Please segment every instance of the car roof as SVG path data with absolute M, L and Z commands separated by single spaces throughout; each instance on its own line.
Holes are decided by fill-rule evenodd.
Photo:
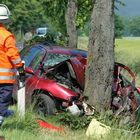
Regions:
M 57 53 L 62 54 L 60 53 L 65 54 L 71 54 L 75 55 L 79 54 L 83 56 L 83 57 L 87 57 L 87 51 L 75 48 L 72 48 L 64 47 L 54 44 L 46 42 L 42 42 L 44 43 L 39 43 L 31 46 L 30 48 L 35 47 L 43 48 L 44 49 L 48 52 L 55 53 Z

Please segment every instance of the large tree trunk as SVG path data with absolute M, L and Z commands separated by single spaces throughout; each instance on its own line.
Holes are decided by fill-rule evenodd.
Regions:
M 68 46 L 72 48 L 76 48 L 77 46 L 77 41 L 78 39 L 76 27 L 76 23 L 77 9 L 77 0 L 68 0 L 67 8 L 65 16 L 66 24 L 67 31 L 68 37 Z
M 110 100 L 112 88 L 114 61 L 114 8 L 114 0 L 94 0 L 94 5 L 93 12 L 91 18 L 91 26 L 89 39 L 88 58 L 88 62 L 86 72 L 86 79 L 85 90 L 84 94 L 88 95 L 89 97 L 89 103 L 94 105 L 97 111 L 102 111 L 107 110 L 110 104 Z

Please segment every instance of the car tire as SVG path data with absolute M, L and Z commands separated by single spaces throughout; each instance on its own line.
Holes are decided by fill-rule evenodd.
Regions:
M 35 96 L 34 95 L 34 99 L 33 102 L 34 100 L 34 105 L 33 109 L 40 115 L 46 116 L 47 115 L 51 115 L 55 113 L 56 111 L 55 103 L 53 99 L 49 96 L 45 94 L 39 94 Z

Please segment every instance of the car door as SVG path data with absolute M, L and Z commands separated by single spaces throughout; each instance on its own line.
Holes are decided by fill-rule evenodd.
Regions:
M 20 52 L 21 56 L 21 58 L 25 63 L 25 67 L 29 67 L 33 69 L 31 70 L 35 71 L 33 72 L 37 71 L 38 68 L 41 61 L 43 61 L 44 58 L 46 54 L 46 52 L 45 48 L 42 47 L 38 45 L 36 46 L 34 46 L 30 48 L 25 48 Z M 32 84 L 38 80 L 34 80 L 39 78 L 38 77 L 37 75 L 27 74 L 26 72 L 26 80 L 25 84 L 26 88 L 26 92 L 30 89 L 28 88 L 32 88 L 31 84 Z M 15 98 L 17 97 L 16 92 L 17 94 L 18 84 L 18 79 L 15 85 L 14 84 L 14 88 L 13 97 Z M 26 84 L 27 83 L 29 84 Z

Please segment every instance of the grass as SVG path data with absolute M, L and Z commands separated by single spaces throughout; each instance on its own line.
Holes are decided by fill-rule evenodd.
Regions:
M 39 128 L 39 126 L 35 123 L 38 116 L 31 111 L 33 110 L 28 109 L 26 115 L 25 119 L 20 119 L 16 112 L 13 117 L 11 117 L 6 119 L 4 124 L 0 130 L 0 136 L 5 136 L 5 139 L 8 140 L 57 140 L 79 140 L 98 140 L 94 137 L 88 137 L 85 135 L 86 129 L 86 128 L 81 130 L 73 131 L 67 127 L 65 125 L 64 128 L 65 131 L 60 133 L 61 132 L 50 131 L 46 129 Z M 116 126 L 116 122 L 110 121 L 111 120 L 107 117 L 105 116 L 101 116 L 98 118 L 101 122 L 105 123 L 110 126 L 114 127 L 109 135 L 100 139 L 97 139 L 100 140 L 118 140 L 118 139 L 122 140 L 126 139 L 129 140 L 134 139 L 132 140 L 137 140 L 140 138 L 136 135 L 132 135 L 131 133 L 131 129 L 126 126 L 125 128 L 128 128 L 129 131 L 125 131 L 120 128 L 119 129 L 117 124 Z M 53 116 L 45 118 L 42 118 L 48 121 L 46 122 L 51 123 L 57 126 L 60 126 L 60 123 L 58 123 L 59 115 L 57 116 Z
M 3 126 L 0 129 L 0 136 L 5 136 L 5 140 L 57 140 L 87 140 L 98 140 L 95 138 L 88 138 L 85 134 L 86 129 L 84 130 L 73 131 L 69 128 L 68 127 L 64 127 L 65 132 L 61 133 L 60 133 L 52 131 L 48 131 L 47 129 L 41 129 L 36 122 L 36 119 L 41 117 L 39 116 L 38 116 L 32 112 L 32 109 L 28 109 L 26 113 L 26 115 L 25 119 L 20 119 L 17 112 L 16 112 L 14 116 L 6 119 Z M 116 61 L 120 62 L 129 66 L 136 74 L 137 80 L 137 84 L 140 85 L 140 40 L 139 38 L 133 39 L 129 38 L 125 38 L 123 39 L 116 39 L 115 44 L 116 44 L 115 51 L 115 57 Z M 132 140 L 139 140 L 140 138 L 137 134 L 135 135 L 131 135 L 130 131 L 134 132 L 134 130 L 140 131 L 138 126 L 138 128 L 136 128 L 130 127 L 130 125 L 123 127 L 118 126 L 116 122 L 112 120 L 111 122 L 109 118 L 106 118 L 102 117 L 99 119 L 111 127 L 118 128 L 114 130 L 106 137 L 100 139 L 105 140 L 125 140 L 123 139 Z M 79 42 L 78 47 L 87 50 L 88 40 L 88 38 L 82 37 L 83 38 L 79 38 Z M 57 122 L 58 118 L 58 116 L 50 116 L 52 117 L 42 118 L 44 119 L 49 123 L 51 123 L 55 125 L 60 126 L 60 123 Z M 130 130 L 128 132 L 123 130 L 122 128 Z M 16 111 L 16 106 L 14 109 Z
M 46 118 L 45 118 L 38 116 L 31 111 L 33 110 L 28 109 L 26 113 L 26 115 L 25 119 L 20 119 L 17 112 L 16 112 L 14 116 L 11 117 L 6 119 L 3 125 L 0 130 L 0 136 L 4 136 L 6 140 L 57 140 L 74 140 L 81 139 L 85 140 L 89 139 L 85 136 L 85 130 L 75 131 L 70 130 L 68 127 L 64 127 L 64 130 L 66 131 L 60 132 L 56 132 L 52 130 L 50 131 L 46 129 L 42 129 L 36 122 L 37 119 L 40 118 L 46 120 L 47 120 L 47 122 L 55 125 L 56 126 L 60 126 L 60 123 L 58 123 L 58 116 L 53 116 Z M 14 107 L 14 110 L 16 110 L 16 107 Z
M 88 38 L 86 37 L 79 37 L 78 40 L 78 48 L 82 49 L 87 50 L 88 46 Z

